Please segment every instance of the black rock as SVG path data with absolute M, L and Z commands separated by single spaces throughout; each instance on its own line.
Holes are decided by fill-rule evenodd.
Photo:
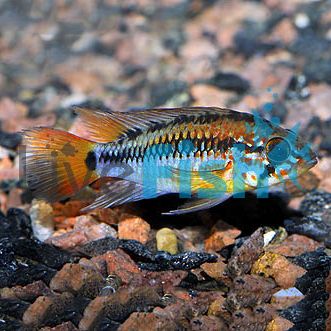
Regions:
M 12 208 L 8 210 L 6 217 L 0 212 L 0 287 L 5 287 L 17 285 L 25 285 L 37 280 L 43 280 L 47 285 L 56 272 L 56 269 L 60 269 L 65 263 L 72 262 L 76 259 L 69 253 L 39 241 L 33 237 L 30 217 L 22 210 L 16 208 Z
M 247 32 L 248 31 L 239 31 L 241 32 L 237 33 L 234 39 L 235 46 L 236 52 L 242 54 L 247 58 L 252 56 L 258 53 L 260 54 L 264 54 L 269 52 L 276 48 L 279 45 L 275 43 L 262 42 L 255 36 L 254 35 L 250 36 Z
M 8 192 L 14 188 L 19 188 L 26 189 L 26 185 L 23 179 L 7 179 L 9 180 L 4 180 L 0 181 L 0 189 L 1 191 Z
M 163 44 L 165 48 L 170 50 L 176 55 L 178 55 L 180 47 L 184 44 L 185 40 L 185 37 L 182 30 L 180 28 L 179 30 L 175 30 L 171 31 L 166 35 L 162 41 Z
M 108 251 L 114 250 L 118 248 L 119 248 L 119 240 L 112 237 L 108 237 L 100 239 L 89 242 L 82 246 L 78 248 L 78 251 L 83 254 L 87 256 L 91 257 L 104 254 Z
M 321 248 L 313 252 L 306 253 L 291 259 L 292 262 L 306 269 L 306 273 L 296 281 L 295 287 L 299 289 L 305 296 L 303 300 L 283 311 L 279 314 L 295 324 L 293 330 L 325 330 L 325 322 L 328 314 L 326 310 L 326 301 L 328 300 L 329 294 L 326 290 L 326 286 L 325 281 L 331 270 L 331 259 Z
M 312 61 L 308 63 L 309 64 L 305 66 L 304 73 L 307 77 L 308 81 L 317 82 L 325 82 L 329 84 L 331 84 L 331 58 L 327 58 L 329 59 L 320 59 L 317 61 Z
M 291 79 L 287 88 L 285 92 L 285 98 L 288 99 L 296 99 L 303 100 L 309 98 L 310 94 L 310 90 L 308 86 L 308 80 L 306 76 L 302 74 L 298 74 L 300 75 L 294 75 Z
M 315 116 L 310 120 L 310 121 L 307 126 L 304 130 L 305 136 L 308 141 L 314 141 L 318 136 L 320 141 L 319 148 L 319 149 L 324 150 L 330 155 L 331 155 L 331 134 L 330 136 L 331 128 L 331 118 L 330 120 L 322 121 L 319 117 Z
M 300 206 L 300 210 L 306 215 L 320 214 L 321 213 L 325 210 L 329 209 L 331 204 L 331 193 L 320 191 L 315 190 L 307 194 L 302 202 Z
M 306 59 L 303 72 L 306 77 L 308 82 L 325 82 L 331 85 L 331 59 L 330 55 L 331 49 L 331 42 L 317 33 L 317 31 L 310 29 L 304 29 L 299 35 L 298 37 L 290 47 L 291 51 L 299 56 L 302 56 Z
M 11 317 L 7 315 L 1 314 L 0 315 L 0 330 L 3 331 L 10 331 L 14 330 L 25 331 L 29 331 L 29 329 L 23 326 L 22 322 L 19 320 Z
M 3 314 L 16 318 L 20 319 L 22 318 L 25 311 L 28 307 L 29 305 L 30 304 L 21 300 L 12 298 L 10 299 L 0 298 L 0 315 Z
M 307 273 L 298 279 L 295 286 L 304 294 L 308 293 L 312 293 L 318 291 L 325 290 L 325 281 L 331 269 L 331 258 L 325 253 L 323 249 L 320 249 L 313 252 L 306 253 L 291 259 L 292 262 L 307 270 Z
M 10 208 L 7 213 L 7 218 L 0 212 L 0 238 L 15 238 L 15 241 L 19 237 L 31 238 L 32 234 L 31 221 L 29 216 L 23 211 L 17 208 Z
M 301 204 L 300 209 L 305 216 L 298 218 L 285 219 L 284 223 L 286 230 L 290 233 L 296 233 L 306 235 L 316 240 L 321 241 L 325 243 L 327 247 L 331 247 L 331 208 L 330 210 L 331 202 L 331 194 L 327 192 L 319 191 L 315 190 L 307 194 L 305 198 Z
M 153 271 L 170 270 L 190 270 L 198 267 L 202 264 L 206 262 L 217 262 L 217 256 L 211 254 L 205 253 L 187 252 L 175 255 L 172 255 L 166 252 L 159 252 L 155 254 L 154 261 L 149 263 L 139 263 L 139 266 L 141 269 Z
M 40 240 L 33 239 L 19 238 L 13 242 L 13 249 L 16 255 L 29 258 L 39 262 L 51 268 L 60 269 L 65 263 L 69 263 L 74 262 L 74 257 L 69 253 L 65 251 L 39 241 Z
M 16 149 L 20 144 L 22 140 L 22 138 L 21 134 L 17 133 L 11 133 L 0 131 L 0 146 L 4 147 L 8 149 Z
M 10 287 L 16 285 L 25 285 L 30 283 L 36 280 L 43 280 L 47 285 L 55 274 L 56 270 L 50 268 L 42 264 L 36 262 L 29 259 L 17 256 L 14 252 L 13 241 L 15 241 L 15 238 L 2 238 L 0 241 L 0 287 Z
M 219 72 L 207 82 L 218 87 L 222 89 L 235 91 L 239 93 L 243 93 L 247 91 L 250 87 L 249 81 L 245 79 L 234 73 L 226 72 Z
M 291 234 L 295 233 L 305 235 L 319 241 L 324 241 L 328 236 L 331 230 L 329 226 L 323 222 L 319 216 L 307 216 L 302 218 L 298 218 L 288 219 L 284 221 L 285 229 Z
M 186 83 L 182 81 L 174 80 L 175 81 L 170 81 L 164 82 L 161 81 L 151 86 L 150 93 L 150 99 L 151 105 L 149 106 L 153 107 L 160 106 L 164 104 L 175 95 L 178 94 L 182 93 L 187 91 L 187 85 Z
M 331 128 L 331 119 L 324 122 L 323 121 L 322 132 L 322 139 L 320 145 L 320 149 L 327 151 L 328 154 L 331 155 L 331 134 L 330 136 Z
M 18 270 L 18 264 L 15 258 L 14 252 L 13 251 L 11 242 L 7 238 L 4 238 L 0 239 L 0 288 L 8 286 L 12 283 L 12 280 L 15 276 Z
M 326 293 L 321 297 L 317 296 L 321 294 L 316 292 L 316 295 L 308 295 L 302 300 L 296 304 L 281 312 L 280 313 L 281 316 L 289 320 L 295 324 L 294 330 L 325 330 L 325 321 L 327 314 L 325 307 L 325 302 L 329 295 Z

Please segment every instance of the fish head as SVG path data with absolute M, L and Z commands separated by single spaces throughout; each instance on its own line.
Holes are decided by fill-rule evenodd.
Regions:
M 266 120 L 262 119 L 258 125 L 254 124 L 254 151 L 246 153 L 244 156 L 254 160 L 244 176 L 245 184 L 252 188 L 269 187 L 289 180 L 294 181 L 301 175 L 305 173 L 310 169 L 317 164 L 317 157 L 310 145 L 296 130 L 291 130 L 285 129 Z

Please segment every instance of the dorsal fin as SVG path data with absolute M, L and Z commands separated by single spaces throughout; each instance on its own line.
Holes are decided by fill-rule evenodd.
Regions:
M 124 137 L 131 133 L 148 130 L 148 128 L 154 125 L 170 123 L 180 116 L 196 116 L 210 114 L 226 115 L 230 113 L 237 113 L 237 112 L 227 109 L 212 107 L 198 107 L 170 108 L 151 109 L 147 110 L 126 112 L 113 112 L 102 110 L 96 110 L 76 107 L 75 110 L 81 118 L 84 125 L 88 131 L 92 140 L 103 143 L 114 141 Z

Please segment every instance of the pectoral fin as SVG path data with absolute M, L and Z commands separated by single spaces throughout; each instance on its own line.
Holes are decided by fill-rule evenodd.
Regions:
M 207 198 L 195 199 L 190 201 L 180 206 L 179 206 L 177 210 L 172 210 L 168 212 L 162 213 L 162 215 L 177 215 L 189 213 L 203 210 L 208 209 L 217 205 L 223 202 L 228 199 L 231 195 L 225 194 L 221 197 L 216 199 L 205 199 Z

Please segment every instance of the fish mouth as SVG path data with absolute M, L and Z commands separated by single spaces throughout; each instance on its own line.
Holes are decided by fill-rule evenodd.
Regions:
M 313 159 L 308 160 L 310 161 L 305 161 L 304 165 L 303 165 L 301 173 L 305 173 L 306 172 L 312 168 L 318 163 L 318 159 L 317 158 L 313 158 Z

